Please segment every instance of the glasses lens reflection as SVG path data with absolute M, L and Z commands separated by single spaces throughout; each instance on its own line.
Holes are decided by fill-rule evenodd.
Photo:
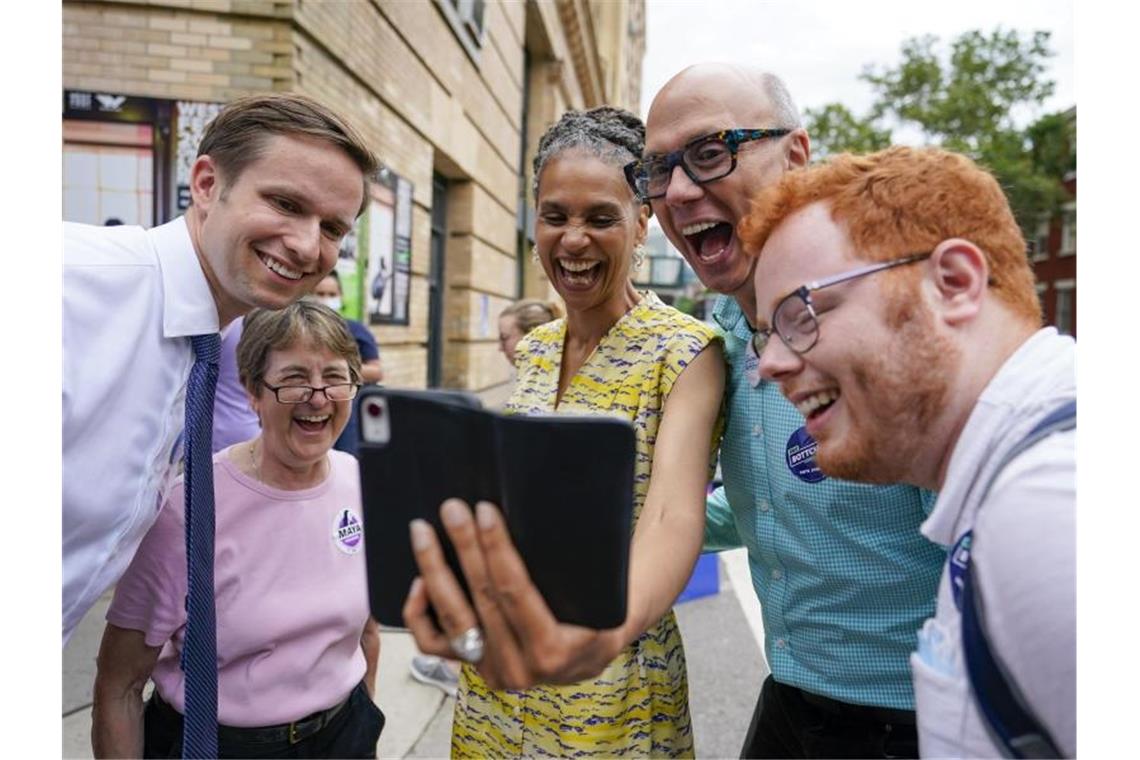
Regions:
M 773 317 L 774 328 L 792 350 L 802 352 L 808 350 L 813 343 L 818 329 L 818 325 L 809 305 L 801 293 L 793 293 L 784 299 L 779 305 Z

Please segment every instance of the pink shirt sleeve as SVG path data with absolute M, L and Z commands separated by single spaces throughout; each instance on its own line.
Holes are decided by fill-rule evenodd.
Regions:
M 171 489 L 155 523 L 146 535 L 125 573 L 117 584 L 112 602 L 106 616 L 108 622 L 121 628 L 144 632 L 147 646 L 162 647 L 185 623 L 185 596 L 187 591 L 184 519 L 184 488 L 181 478 Z

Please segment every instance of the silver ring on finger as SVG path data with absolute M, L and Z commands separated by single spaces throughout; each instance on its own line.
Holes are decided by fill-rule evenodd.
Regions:
M 481 661 L 484 651 L 484 639 L 479 626 L 471 626 L 460 634 L 450 639 L 450 647 L 459 659 L 472 664 L 476 664 Z

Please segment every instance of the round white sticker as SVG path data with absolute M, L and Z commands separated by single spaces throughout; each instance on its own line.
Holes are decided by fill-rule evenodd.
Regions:
M 352 509 L 345 508 L 338 511 L 333 521 L 332 540 L 339 550 L 346 554 L 357 554 L 363 545 L 363 534 L 361 520 Z

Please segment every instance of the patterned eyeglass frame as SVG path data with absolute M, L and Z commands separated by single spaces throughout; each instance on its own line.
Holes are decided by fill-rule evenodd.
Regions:
M 788 349 L 799 355 L 807 354 L 818 341 L 820 333 L 818 319 L 811 296 L 813 292 L 838 284 L 896 267 L 918 262 L 929 258 L 934 251 L 912 254 L 893 260 L 867 265 L 803 285 L 780 300 L 773 312 L 771 327 L 752 331 L 752 347 L 757 357 L 761 356 L 773 332 L 775 332 Z M 799 349 L 792 345 L 792 338 L 780 333 L 775 329 L 779 314 L 786 304 L 797 298 L 803 302 L 812 321 L 811 342 L 804 349 Z
M 790 133 L 793 129 L 785 128 L 757 129 L 736 128 L 723 130 L 695 138 L 677 150 L 654 158 L 655 161 L 663 161 L 670 176 L 677 165 L 680 165 L 690 180 L 697 184 L 702 184 L 720 179 L 731 174 L 736 169 L 739 146 L 746 142 L 784 136 Z M 731 160 L 728 170 L 717 176 L 704 179 L 698 179 L 683 157 L 691 149 L 701 144 L 713 141 L 723 141 L 730 151 Z M 627 182 L 634 192 L 643 202 L 664 197 L 667 190 L 655 195 L 648 195 L 648 177 L 645 171 L 645 159 L 636 159 L 623 167 Z M 642 184 L 647 188 L 644 192 L 638 186 Z

